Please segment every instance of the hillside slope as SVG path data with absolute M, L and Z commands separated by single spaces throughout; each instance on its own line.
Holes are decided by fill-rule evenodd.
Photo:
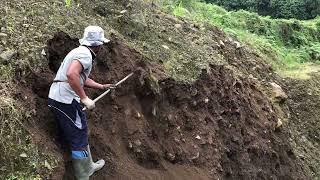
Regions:
M 107 166 L 91 179 L 255 179 L 311 179 L 311 174 L 306 170 L 288 140 L 289 133 L 284 129 L 276 129 L 279 116 L 268 94 L 269 83 L 279 79 L 268 64 L 258 55 L 246 45 L 237 46 L 240 42 L 226 36 L 222 31 L 209 25 L 197 24 L 175 18 L 162 12 L 152 3 L 124 1 L 78 1 L 79 6 L 73 5 L 68 12 L 60 1 L 50 0 L 45 2 L 27 1 L 6 1 L 0 12 L 5 15 L 1 20 L 1 31 L 7 35 L 1 41 L 1 47 L 19 52 L 14 57 L 1 65 L 1 85 L 1 99 L 3 112 L 8 112 L 8 98 L 12 101 L 18 114 L 24 114 L 19 120 L 22 131 L 30 135 L 29 141 L 21 134 L 17 141 L 36 145 L 37 150 L 32 148 L 20 150 L 13 154 L 7 151 L 5 144 L 1 144 L 0 149 L 6 154 L 0 164 L 3 170 L 2 176 L 6 178 L 16 176 L 18 171 L 25 172 L 24 177 L 39 177 L 53 179 L 72 179 L 72 170 L 67 151 L 61 150 L 55 140 L 55 132 L 53 120 L 46 105 L 48 89 L 54 76 L 51 70 L 58 66 L 61 60 L 69 50 L 77 46 L 77 38 L 81 37 L 83 28 L 90 24 L 97 24 L 103 27 L 112 39 L 99 56 L 92 77 L 99 81 L 106 82 L 116 82 L 131 72 L 139 70 L 135 75 L 109 96 L 100 101 L 94 111 L 88 113 L 90 132 L 90 142 L 94 157 L 107 159 Z M 13 155 L 17 156 L 10 169 L 6 163 Z M 38 159 L 23 170 L 21 165 L 31 162 L 32 158 Z M 46 59 L 39 55 L 43 47 L 45 49 Z M 92 98 L 101 92 L 89 91 Z M 8 118 L 1 113 L 1 119 Z M 4 141 L 8 137 L 1 134 Z

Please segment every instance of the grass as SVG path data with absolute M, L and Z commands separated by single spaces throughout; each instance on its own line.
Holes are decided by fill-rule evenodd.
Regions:
M 4 82 L 9 81 L 12 79 L 14 72 L 14 70 L 13 70 L 12 66 L 8 65 L 4 66 L 6 65 L 0 65 L 0 82 Z
M 188 18 L 195 21 L 208 23 L 221 28 L 230 35 L 251 46 L 272 65 L 281 75 L 297 78 L 306 78 L 305 74 L 298 75 L 303 72 L 307 73 L 309 69 L 312 73 L 316 68 L 308 68 L 311 66 L 318 66 L 318 62 L 320 61 L 320 17 L 313 20 L 303 21 L 292 19 L 288 20 L 282 19 L 272 19 L 269 17 L 262 17 L 257 14 L 241 10 L 236 12 L 232 11 L 229 12 L 219 6 L 208 4 L 195 0 L 174 0 L 169 2 L 165 5 L 165 9 L 170 13 L 178 17 Z
M 282 73 L 281 75 L 285 77 L 291 77 L 296 79 L 300 79 L 304 80 L 309 79 L 311 78 L 311 74 L 314 73 L 320 72 L 320 66 L 318 65 L 315 66 L 313 63 L 304 63 L 303 65 L 299 64 L 298 66 L 294 66 L 294 68 L 293 69 L 289 69 L 283 70 L 280 72 Z
M 21 109 L 18 109 L 17 102 L 11 98 L 7 93 L 8 91 L 4 89 L 1 89 L 1 93 L 8 96 L 0 96 L 0 137 L 0 150 L 1 154 L 0 159 L 0 179 L 15 179 L 19 180 L 24 179 L 40 179 L 40 175 L 39 175 L 37 170 L 44 166 L 45 162 L 48 157 L 38 151 L 36 146 L 32 144 L 30 137 L 23 127 L 23 121 L 28 119 L 28 115 Z

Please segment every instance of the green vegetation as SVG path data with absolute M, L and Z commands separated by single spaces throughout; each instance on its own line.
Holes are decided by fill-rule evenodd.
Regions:
M 275 18 L 283 18 L 290 19 L 288 18 L 305 19 L 312 19 L 319 15 L 320 15 L 320 0 L 227 0 L 229 1 L 223 0 L 204 0 L 208 3 L 213 3 L 224 7 L 229 10 L 239 10 L 243 9 L 252 12 L 256 12 L 261 15 L 268 15 Z
M 69 8 L 71 5 L 71 0 L 65 0 L 66 7 Z
M 30 136 L 26 135 L 28 134 L 24 128 L 23 121 L 29 118 L 31 116 L 29 114 L 21 109 L 18 109 L 17 102 L 11 98 L 7 98 L 3 96 L 0 96 L 0 137 L 0 150 L 1 154 L 0 159 L 0 179 L 41 179 L 37 171 L 41 167 L 50 168 L 46 170 L 51 170 L 51 166 L 49 165 L 48 161 L 43 159 L 48 159 L 48 157 L 37 150 L 37 147 L 32 144 Z M 6 89 L 2 89 L 3 91 Z
M 307 74 L 301 74 L 301 78 L 307 77 L 308 71 L 301 71 L 305 68 L 310 69 L 310 66 L 320 63 L 320 18 L 307 21 L 301 21 L 293 19 L 288 20 L 282 19 L 272 19 L 269 17 L 261 17 L 256 13 L 252 13 L 242 10 L 235 12 L 233 11 L 229 12 L 219 6 L 208 4 L 195 0 L 178 0 L 174 1 L 170 1 L 165 8 L 177 17 L 185 17 L 200 22 L 205 22 L 220 27 L 231 36 L 237 38 L 241 41 L 255 48 L 258 53 L 272 64 L 275 69 L 280 73 L 287 76 L 293 75 L 295 76 L 304 72 Z

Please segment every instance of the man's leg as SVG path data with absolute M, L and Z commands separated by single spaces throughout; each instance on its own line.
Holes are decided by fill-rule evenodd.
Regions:
M 56 107 L 56 103 L 54 100 L 50 99 L 48 101 L 48 106 L 49 106 L 55 120 L 55 124 L 56 128 L 55 137 L 56 135 L 55 139 L 58 144 L 58 146 L 62 149 L 68 149 L 68 143 L 66 138 L 64 134 L 63 126 L 60 124 L 63 123 L 63 122 L 64 117 L 61 121 L 61 113 Z
M 82 110 L 82 109 L 79 103 L 75 101 L 72 102 L 72 104 L 65 104 L 54 101 L 49 101 L 49 105 L 54 111 L 59 124 L 63 132 L 64 136 L 66 140 L 69 144 L 71 148 L 71 154 L 76 178 L 79 180 L 88 180 L 91 175 L 96 171 L 101 169 L 104 166 L 105 162 L 104 160 L 100 160 L 95 163 L 93 162 L 90 150 L 88 143 L 88 134 L 86 117 Z
M 60 121 L 59 120 L 56 116 L 55 114 L 56 130 L 56 140 L 60 147 L 60 148 L 64 150 L 69 148 L 69 146 L 68 148 L 69 144 L 64 134 L 63 128 L 62 128 L 60 123 L 62 122 Z
M 71 131 L 68 131 L 69 136 L 70 138 L 72 153 L 73 164 L 75 172 L 75 176 L 76 176 L 78 180 L 88 180 L 91 175 L 96 171 L 100 170 L 105 164 L 105 160 L 100 160 L 95 163 L 93 162 L 90 149 L 88 143 L 88 130 L 86 116 L 82 110 L 82 108 L 78 102 L 74 101 L 73 100 L 72 105 L 75 110 L 74 113 L 75 115 L 74 122 L 70 123 L 70 127 Z
M 88 156 L 90 160 L 90 165 L 91 163 L 92 167 L 90 174 L 89 172 L 90 176 L 95 172 L 99 170 L 105 165 L 105 161 L 102 159 L 98 160 L 97 162 L 93 162 L 92 156 L 91 153 L 90 147 L 88 144 L 87 148 L 88 152 Z
M 74 165 L 75 176 L 76 176 L 78 180 L 89 180 L 89 177 L 95 172 L 99 170 L 105 165 L 105 161 L 102 159 L 96 162 L 93 162 L 92 156 L 91 154 L 89 145 L 88 144 L 87 150 L 79 151 L 72 151 L 73 167 Z

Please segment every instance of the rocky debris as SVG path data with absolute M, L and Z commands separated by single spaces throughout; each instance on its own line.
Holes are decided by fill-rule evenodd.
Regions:
M 45 49 L 42 49 L 41 54 L 42 56 L 46 57 L 46 54 Z
M 142 142 L 139 140 L 135 140 L 134 143 L 137 147 L 138 145 L 138 147 L 142 145 Z
M 198 134 L 195 138 L 199 140 L 201 140 L 201 138 Z
M 236 49 L 240 49 L 242 47 L 240 43 L 241 42 L 235 41 L 234 40 L 234 44 L 236 48 Z
M 270 84 L 272 88 L 272 99 L 276 102 L 282 103 L 283 102 L 288 98 L 287 94 L 284 92 L 280 85 L 277 84 L 273 82 L 271 83 Z
M 167 115 L 167 119 L 168 121 L 172 121 L 173 117 L 172 114 L 168 114 L 170 115 Z
M 162 45 L 163 48 L 167 50 L 171 49 L 166 45 Z
M 141 112 L 140 114 L 137 110 L 136 113 L 136 118 L 140 119 L 142 117 Z
M 131 149 L 133 148 L 133 144 L 130 142 L 128 142 L 128 148 Z
M 124 10 L 120 11 L 120 14 L 124 14 L 128 11 L 127 10 Z
M 180 143 L 180 140 L 176 137 L 174 137 L 174 141 L 177 143 Z
M 190 26 L 192 30 L 196 32 L 197 31 L 200 29 L 200 25 L 198 24 L 191 24 Z
M 279 118 L 276 125 L 276 129 L 279 129 L 283 124 L 282 120 L 280 119 Z
M 167 158 L 170 162 L 174 162 L 176 158 L 177 157 L 173 154 L 168 152 L 166 154 L 166 160 Z
M 191 96 L 195 96 L 199 93 L 198 92 L 197 88 L 191 88 L 191 93 L 190 91 Z
M 7 37 L 8 35 L 4 33 L 0 33 L 0 38 Z
M 17 51 L 13 50 L 8 50 L 0 54 L 0 62 L 1 64 L 5 64 L 9 62 L 16 54 L 17 56 Z
M 27 158 L 29 156 L 25 153 L 21 153 L 19 156 L 23 158 Z
M 50 164 L 46 159 L 44 165 L 48 170 L 52 170 L 52 166 Z
M 152 114 L 153 116 L 157 116 L 157 110 L 155 106 L 152 110 Z
M 193 161 L 199 158 L 200 156 L 200 152 L 197 152 L 195 155 L 189 158 L 190 161 Z
M 198 102 L 197 104 L 197 101 L 192 101 L 192 104 L 194 107 L 197 106 Z
M 208 142 L 211 146 L 213 143 L 213 139 L 212 135 L 209 135 L 208 138 Z
M 209 102 L 209 98 L 205 98 L 204 102 L 207 104 Z
M 224 48 L 225 47 L 225 43 L 221 40 L 219 42 L 219 46 L 220 48 Z
M 182 28 L 182 25 L 180 24 L 175 24 L 175 28 L 180 29 Z

